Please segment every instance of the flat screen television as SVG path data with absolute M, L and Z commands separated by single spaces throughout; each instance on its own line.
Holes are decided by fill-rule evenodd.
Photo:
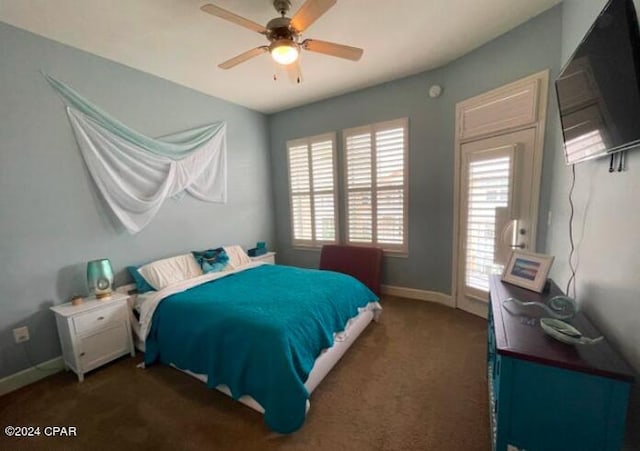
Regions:
M 640 34 L 633 0 L 610 0 L 600 14 L 560 73 L 555 83 L 563 134 L 565 154 L 567 165 L 606 155 L 640 145 Z

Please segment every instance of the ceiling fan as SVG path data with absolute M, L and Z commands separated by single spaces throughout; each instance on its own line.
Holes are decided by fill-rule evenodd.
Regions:
M 201 7 L 203 11 L 264 35 L 270 43 L 247 51 L 218 65 L 223 69 L 229 69 L 254 57 L 269 52 L 276 63 L 284 66 L 288 66 L 297 61 L 301 49 L 355 61 L 359 60 L 363 53 L 363 49 L 320 40 L 310 39 L 300 40 L 302 33 L 334 5 L 337 0 L 307 0 L 291 18 L 286 16 L 291 6 L 291 0 L 273 0 L 273 6 L 280 15 L 270 21 L 264 26 L 212 4 L 207 4 Z

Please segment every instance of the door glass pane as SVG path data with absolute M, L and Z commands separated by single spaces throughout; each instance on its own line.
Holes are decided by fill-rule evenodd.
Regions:
M 494 262 L 494 245 L 496 237 L 496 207 L 508 207 L 510 180 L 510 170 L 511 162 L 509 156 L 470 162 L 468 169 L 468 188 L 467 197 L 468 201 L 467 220 L 465 285 L 470 287 L 485 291 L 489 290 L 489 275 L 502 272 L 503 266 Z

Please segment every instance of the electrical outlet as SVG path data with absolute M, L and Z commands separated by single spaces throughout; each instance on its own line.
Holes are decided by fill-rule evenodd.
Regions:
M 26 326 L 25 326 L 13 329 L 13 332 L 15 343 L 19 344 L 20 343 L 28 341 L 30 339 L 28 327 Z

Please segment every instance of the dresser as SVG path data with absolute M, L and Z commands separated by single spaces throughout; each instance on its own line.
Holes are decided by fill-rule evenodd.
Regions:
M 606 340 L 593 345 L 570 345 L 559 342 L 544 333 L 539 323 L 540 318 L 547 316 L 542 309 L 535 307 L 519 307 L 513 302 L 503 303 L 506 299 L 512 297 L 525 302 L 545 302 L 562 291 L 552 282 L 547 292 L 539 294 L 502 282 L 499 276 L 492 276 L 490 283 L 490 298 L 488 340 L 488 380 L 493 449 L 500 451 L 519 449 L 528 451 L 581 450 L 621 450 L 623 442 L 628 398 L 633 378 L 633 371 Z M 578 313 L 575 317 L 567 321 L 588 337 L 594 338 L 601 335 L 584 314 Z
M 65 365 L 76 373 L 80 382 L 84 380 L 84 374 L 126 354 L 135 355 L 128 311 L 128 295 L 114 292 L 110 299 L 100 300 L 90 298 L 86 299 L 84 303 L 77 306 L 67 303 L 51 307 L 55 315 Z

